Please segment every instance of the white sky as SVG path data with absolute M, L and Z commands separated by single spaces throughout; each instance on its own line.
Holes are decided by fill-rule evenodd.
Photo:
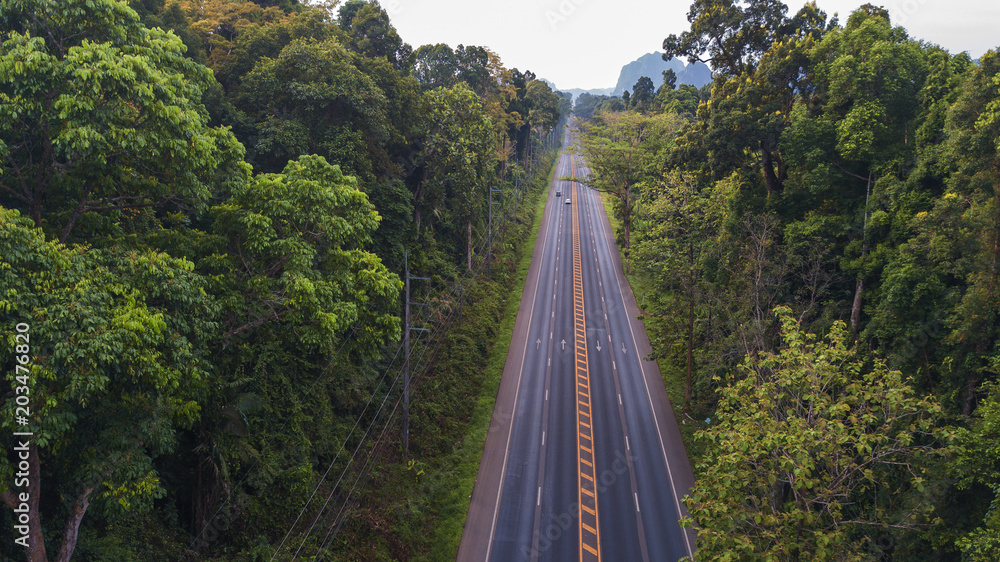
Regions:
M 662 40 L 671 33 L 679 34 L 688 28 L 686 16 L 692 0 L 380 0 L 402 38 L 414 47 L 429 43 L 482 45 L 498 53 L 506 67 L 528 70 L 555 83 L 560 88 L 613 88 L 623 65 L 648 52 L 661 52 Z M 1000 2 L 996 0 L 870 0 L 872 4 L 885 6 L 889 11 L 894 25 L 903 25 L 912 37 L 941 45 L 953 53 L 968 51 L 974 59 L 1000 44 Z M 830 15 L 839 12 L 841 24 L 864 0 L 817 0 L 817 4 Z M 804 0 L 786 0 L 791 15 L 804 4 Z

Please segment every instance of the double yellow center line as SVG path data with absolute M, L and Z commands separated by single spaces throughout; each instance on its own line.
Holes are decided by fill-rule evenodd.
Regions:
M 595 460 L 587 349 L 581 259 L 581 245 L 579 227 L 579 212 L 576 202 L 576 191 L 577 183 L 573 181 L 571 191 L 573 287 L 575 371 L 577 399 L 576 403 L 578 456 L 578 513 L 581 561 L 601 561 L 600 551 Z M 571 171 L 575 174 L 575 158 L 571 157 Z

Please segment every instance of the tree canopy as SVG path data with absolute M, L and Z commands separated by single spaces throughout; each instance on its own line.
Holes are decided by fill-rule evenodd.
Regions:
M 539 153 L 550 153 L 569 103 L 529 72 L 505 67 L 497 54 L 482 46 L 411 46 L 403 42 L 382 5 L 367 1 L 308 3 L 291 0 L 0 0 L 0 318 L 5 326 L 30 326 L 30 382 L 21 383 L 12 367 L 26 357 L 9 330 L 0 342 L 0 364 L 21 393 L 0 392 L 5 447 L 13 448 L 14 412 L 29 397 L 33 474 L 25 489 L 14 489 L 12 457 L 0 459 L 0 497 L 11 510 L 19 507 L 17 492 L 30 493 L 30 561 L 96 559 L 269 558 L 301 515 L 311 492 L 331 485 L 325 474 L 347 465 L 337 451 L 371 445 L 353 428 L 382 419 L 370 405 L 399 398 L 399 386 L 387 373 L 396 370 L 400 347 L 404 261 L 433 281 L 421 298 L 438 300 L 424 323 L 440 333 L 452 326 L 449 312 L 468 300 L 451 287 L 491 296 L 484 310 L 497 306 L 499 286 L 473 266 L 490 259 L 487 196 L 501 192 L 504 214 L 525 194 L 525 170 Z M 460 412 L 459 389 L 428 393 L 428 407 Z M 0 559 L 26 555 L 13 540 L 3 540 Z M 462 340 L 453 351 L 476 349 L 485 342 Z M 379 539 L 384 545 L 403 532 L 399 524 Z M 426 428 L 419 435 L 421 444 L 440 438 Z M 338 545 L 349 558 L 363 547 Z
M 999 356 L 997 312 L 998 215 L 996 50 L 976 60 L 919 40 L 892 22 L 886 9 L 866 3 L 839 21 L 810 2 L 793 14 L 778 0 L 697 0 L 690 5 L 688 29 L 663 39 L 664 58 L 683 57 L 712 64 L 713 82 L 702 91 L 677 86 L 668 72 L 647 105 L 648 83 L 636 83 L 627 99 L 581 96 L 576 107 L 595 186 L 631 186 L 613 191 L 619 238 L 646 293 L 645 318 L 659 364 L 684 411 L 682 428 L 704 437 L 687 443 L 698 462 L 696 489 L 689 502 L 699 534 L 699 555 L 723 559 L 874 558 L 900 560 L 991 560 L 996 552 L 996 481 L 989 463 L 976 463 L 968 451 L 987 456 Z M 896 404 L 864 427 L 891 437 L 881 447 L 911 431 L 889 415 L 897 407 L 937 403 L 910 443 L 947 451 L 947 455 L 895 461 L 914 469 L 913 473 L 884 466 L 858 481 L 830 469 L 827 457 L 866 462 L 834 448 L 865 440 L 849 417 L 862 402 L 880 396 Z M 850 377 L 812 393 L 808 404 L 830 404 L 807 431 L 800 417 L 802 400 L 789 394 L 793 371 L 817 373 L 851 367 Z M 650 122 L 669 117 L 663 133 L 625 143 L 617 124 Z M 830 344 L 801 344 L 797 363 L 785 363 L 791 333 L 799 341 L 811 332 Z M 810 477 L 814 487 L 798 491 L 794 482 Z

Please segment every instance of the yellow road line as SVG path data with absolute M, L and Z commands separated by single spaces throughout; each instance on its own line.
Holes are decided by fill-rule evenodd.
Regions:
M 570 192 L 572 220 L 572 244 L 575 368 L 577 391 L 577 402 L 578 482 L 578 512 L 581 562 L 601 561 L 598 513 L 593 446 L 588 360 L 586 341 L 585 314 L 582 275 L 580 234 L 579 229 L 579 215 L 576 202 L 577 183 L 573 182 Z M 575 172 L 575 158 L 571 157 L 571 170 Z

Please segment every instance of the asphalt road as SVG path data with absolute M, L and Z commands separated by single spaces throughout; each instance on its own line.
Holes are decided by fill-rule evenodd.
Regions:
M 621 271 L 621 261 L 598 193 L 581 185 L 556 179 L 551 186 L 518 315 L 458 557 L 458 561 L 674 561 L 692 553 L 695 533 L 681 529 L 677 522 L 683 509 L 680 500 L 693 484 L 693 474 L 656 364 L 642 360 L 651 350 L 633 295 Z M 563 151 L 557 163 L 556 177 L 588 175 L 581 158 Z M 567 130 L 563 145 L 573 142 Z

